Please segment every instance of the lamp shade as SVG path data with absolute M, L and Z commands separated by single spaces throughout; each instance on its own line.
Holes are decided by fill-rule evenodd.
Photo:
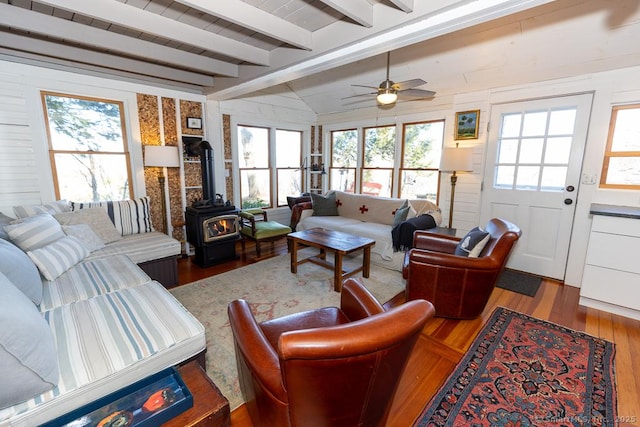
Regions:
M 472 148 L 462 148 L 456 147 L 454 148 L 444 148 L 441 159 L 440 170 L 445 172 L 464 171 L 468 172 L 473 171 L 472 152 Z
M 145 147 L 145 166 L 152 167 L 180 167 L 179 151 L 177 146 L 155 146 L 149 145 Z

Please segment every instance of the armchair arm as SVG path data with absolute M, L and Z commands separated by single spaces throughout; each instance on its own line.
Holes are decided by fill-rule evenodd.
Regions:
M 312 209 L 312 202 L 303 202 L 295 204 L 292 208 L 290 223 L 290 228 L 295 232 L 297 225 L 301 218 L 302 214 L 304 210 Z
M 228 305 L 228 315 L 237 350 L 250 371 L 266 390 L 270 391 L 276 398 L 283 402 L 287 402 L 287 395 L 282 384 L 279 357 L 275 349 L 269 343 L 252 313 L 249 304 L 244 300 L 235 300 Z
M 432 251 L 447 253 L 452 254 L 454 253 L 455 248 L 461 239 L 459 237 L 437 234 L 432 233 L 420 230 L 415 230 L 413 237 L 413 248 L 426 249 Z
M 356 321 L 385 311 L 379 302 L 362 284 L 355 279 L 349 277 L 343 284 L 341 296 L 341 311 L 348 317 L 350 321 Z
M 414 248 L 409 253 L 409 264 L 416 262 L 417 263 L 432 265 L 439 268 L 453 268 L 475 270 L 494 270 L 500 267 L 499 263 L 492 257 L 484 257 L 474 258 L 455 255 L 454 254 Z

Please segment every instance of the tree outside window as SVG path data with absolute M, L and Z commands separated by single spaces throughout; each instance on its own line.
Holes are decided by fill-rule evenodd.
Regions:
M 357 150 L 358 146 L 357 133 L 356 129 L 331 131 L 331 164 L 329 172 L 330 174 L 330 189 L 353 193 L 355 192 L 355 174 L 357 163 Z
M 360 193 L 365 194 L 388 197 L 391 197 L 393 182 L 393 171 L 395 159 L 396 137 L 396 126 L 379 126 L 381 127 L 364 128 L 364 145 L 363 153 L 364 157 Z
M 640 189 L 640 125 L 640 104 L 635 104 L 613 107 L 600 184 L 602 188 Z
M 238 135 L 238 144 L 240 181 L 241 209 L 254 208 L 262 208 L 271 207 L 271 191 L 269 145 L 269 129 L 267 128 L 244 126 L 240 125 L 237 127 Z
M 276 129 L 276 158 L 277 180 L 277 206 L 287 206 L 287 196 L 298 195 L 303 192 L 303 186 L 302 177 L 303 171 L 300 167 L 302 160 L 302 132 L 298 131 L 282 130 Z
M 85 202 L 107 200 L 122 200 L 132 198 L 130 163 L 126 138 L 123 102 L 45 92 L 41 92 L 48 137 L 56 198 Z
M 411 199 L 427 199 L 437 204 L 438 197 L 439 167 L 444 135 L 444 120 L 415 123 L 408 123 L 403 125 L 403 152 L 400 173 L 400 197 Z

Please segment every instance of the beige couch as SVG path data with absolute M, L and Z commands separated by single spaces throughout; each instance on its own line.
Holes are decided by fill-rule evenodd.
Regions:
M 87 207 L 85 212 L 39 211 L 17 223 L 0 225 L 0 361 L 0 376 L 3 380 L 3 388 L 0 392 L 0 426 L 35 426 L 51 420 L 168 367 L 196 358 L 203 364 L 206 343 L 204 327 L 171 294 L 163 285 L 149 277 L 137 264 L 158 257 L 175 256 L 175 242 L 167 236 L 140 225 L 147 219 L 121 214 L 119 227 L 114 225 L 103 207 Z M 124 206 L 109 206 L 112 212 Z M 105 240 L 116 239 L 105 244 Z
M 437 205 L 427 200 L 418 199 L 414 200 L 391 198 L 349 193 L 338 191 L 330 191 L 326 196 L 335 196 L 336 215 L 318 215 L 318 209 L 312 208 L 313 202 L 304 205 L 310 209 L 303 210 L 296 225 L 296 231 L 318 227 L 352 234 L 373 239 L 377 242 L 372 249 L 371 262 L 386 268 L 401 271 L 404 257 L 404 251 L 394 249 L 394 243 L 392 237 L 392 231 L 395 225 L 422 215 L 429 215 L 432 219 L 436 226 L 440 225 L 442 218 L 441 212 Z M 407 214 L 405 218 L 398 218 L 397 214 L 404 206 Z M 318 196 L 313 196 L 317 205 Z

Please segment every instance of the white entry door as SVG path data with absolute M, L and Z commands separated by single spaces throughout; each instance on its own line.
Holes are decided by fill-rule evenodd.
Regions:
M 496 105 L 492 106 L 482 199 L 481 223 L 486 223 L 491 217 L 501 217 L 518 225 L 523 232 L 512 253 L 507 266 L 513 269 L 562 280 L 564 278 L 580 178 L 581 167 L 591 106 L 592 94 L 570 96 Z

